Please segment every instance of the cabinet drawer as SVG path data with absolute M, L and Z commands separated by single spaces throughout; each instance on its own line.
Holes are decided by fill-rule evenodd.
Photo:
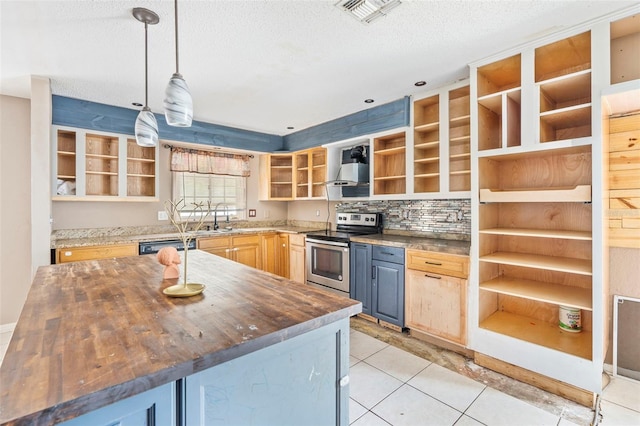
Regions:
M 231 236 L 231 246 L 234 247 L 245 245 L 259 245 L 260 241 L 260 235 L 251 235 Z
M 227 248 L 229 245 L 229 237 L 217 237 L 197 239 L 197 248 L 205 250 L 210 249 Z
M 78 261 L 131 256 L 138 255 L 138 243 L 133 243 L 131 244 L 101 246 L 95 246 L 81 247 L 62 249 L 57 249 L 57 262 L 62 263 Z
M 377 245 L 372 245 L 372 259 L 390 262 L 400 264 L 404 264 L 405 256 L 405 252 L 404 248 L 396 247 L 381 246 Z
M 469 266 L 469 257 L 425 251 L 413 250 L 407 250 L 407 268 L 410 269 L 463 278 L 467 278 Z

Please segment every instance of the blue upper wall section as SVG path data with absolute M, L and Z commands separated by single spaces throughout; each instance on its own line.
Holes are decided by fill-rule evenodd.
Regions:
M 167 125 L 163 114 L 155 114 L 158 123 L 160 139 L 195 143 L 212 146 L 242 149 L 264 152 L 271 152 L 282 149 L 283 143 L 281 136 L 245 130 L 202 122 L 193 121 L 192 126 L 188 128 L 175 127 Z M 54 95 L 52 99 L 53 113 L 52 121 L 54 125 L 62 125 L 80 128 L 133 135 L 135 122 L 139 111 L 131 109 L 119 107 Z
M 190 128 L 184 128 L 168 126 L 162 114 L 155 114 L 158 123 L 160 139 L 195 143 L 205 145 L 263 152 L 288 151 L 295 151 L 391 129 L 409 125 L 410 98 L 406 97 L 396 101 L 365 110 L 284 136 L 275 135 L 251 131 L 208 123 L 194 121 Z M 133 135 L 135 121 L 139 111 L 131 109 L 53 95 L 52 100 L 53 117 L 52 124 L 101 131 Z
M 407 96 L 399 100 L 361 111 L 284 136 L 284 151 L 295 151 L 325 144 L 392 129 L 409 125 L 410 115 L 410 98 Z

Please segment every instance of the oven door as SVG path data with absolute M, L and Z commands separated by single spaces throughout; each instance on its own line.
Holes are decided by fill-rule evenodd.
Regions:
M 338 242 L 314 240 L 307 237 L 306 242 L 306 279 L 309 284 L 317 284 L 349 294 L 350 289 L 349 284 L 349 247 L 347 242 Z

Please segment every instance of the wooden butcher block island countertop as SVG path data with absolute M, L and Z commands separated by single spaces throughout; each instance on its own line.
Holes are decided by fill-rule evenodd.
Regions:
M 171 298 L 164 295 L 162 289 L 176 283 L 176 279 L 162 281 L 163 267 L 153 255 L 79 262 L 41 267 L 35 277 L 0 370 L 0 424 L 51 424 L 66 420 L 305 333 L 360 312 L 361 304 L 354 300 L 334 295 L 194 249 L 188 253 L 189 282 L 206 284 L 203 294 L 187 298 Z

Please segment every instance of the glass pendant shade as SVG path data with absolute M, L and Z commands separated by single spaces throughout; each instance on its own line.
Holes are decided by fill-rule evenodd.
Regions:
M 155 147 L 158 143 L 158 129 L 156 117 L 149 108 L 145 106 L 139 113 L 135 122 L 135 134 L 137 145 L 145 147 Z
M 193 107 L 192 98 L 188 86 L 180 73 L 174 73 L 171 78 L 166 88 L 164 103 L 165 117 L 168 125 L 180 127 L 189 127 L 192 125 Z

